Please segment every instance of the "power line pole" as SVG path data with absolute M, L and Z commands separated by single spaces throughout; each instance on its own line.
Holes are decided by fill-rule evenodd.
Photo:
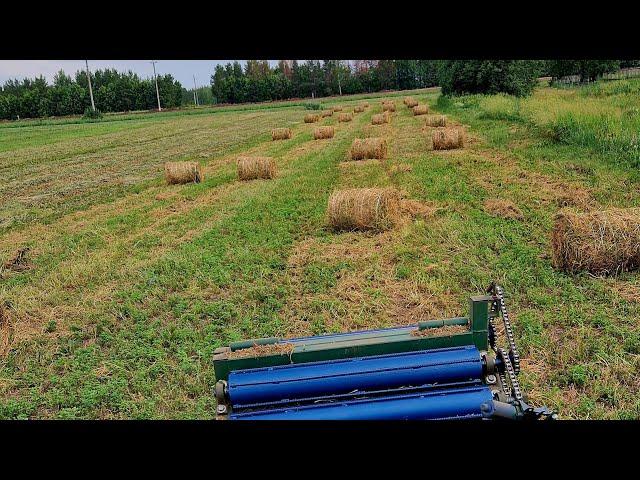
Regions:
M 88 82 L 89 89 L 92 108 L 92 109 L 95 113 L 95 109 L 96 110 L 92 91 L 92 87 L 90 74 L 88 64 L 88 60 L 85 60 L 86 67 L 86 71 Z
M 195 77 L 195 75 L 193 75 L 194 85 L 194 101 L 196 106 L 198 106 L 199 102 L 198 103 L 197 89 Z
M 155 66 L 155 63 L 157 63 L 157 61 L 153 61 L 149 62 L 152 63 L 154 72 L 155 84 L 157 97 L 158 107 L 158 111 L 161 111 L 161 108 L 160 99 L 158 86 L 157 77 Z
M 341 84 L 340 77 L 340 70 L 341 62 L 339 59 L 337 62 L 337 75 L 339 91 L 339 95 L 342 96 Z

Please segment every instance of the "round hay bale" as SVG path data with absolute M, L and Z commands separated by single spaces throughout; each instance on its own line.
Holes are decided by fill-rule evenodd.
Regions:
M 276 163 L 272 157 L 239 157 L 237 160 L 237 166 L 238 178 L 241 180 L 266 179 L 273 179 L 276 175 Z
M 410 109 L 418 105 L 419 102 L 414 98 L 412 97 L 405 97 L 404 101 L 403 101 L 406 106 Z
M 290 139 L 292 136 L 292 132 L 290 128 L 274 128 L 276 129 L 272 129 L 272 140 L 279 140 Z
M 335 130 L 333 126 L 322 126 L 314 129 L 314 139 L 318 140 L 319 139 L 324 139 L 333 138 L 335 133 Z
M 353 114 L 351 113 L 340 113 L 338 117 L 338 121 L 341 122 L 348 122 L 352 121 L 353 117 Z
M 584 213 L 576 213 L 569 210 L 562 210 L 555 217 L 551 240 L 552 252 L 552 262 L 554 267 L 572 273 L 584 271 L 600 275 L 609 275 L 640 268 L 640 208 L 615 208 Z
M 304 121 L 306 123 L 314 123 L 319 121 L 320 119 L 320 115 L 318 114 L 307 114 L 306 116 L 305 114 Z
M 370 107 L 370 106 L 369 102 L 365 102 L 367 101 L 364 102 L 361 104 L 365 109 Z
M 382 159 L 386 158 L 387 152 L 387 143 L 385 138 L 366 138 L 364 139 L 354 139 L 354 140 L 350 149 L 350 156 L 351 160 L 378 159 Z
M 325 110 L 321 112 L 321 117 L 323 118 L 332 116 L 334 112 L 332 111 L 334 110 Z
M 353 108 L 354 113 L 359 113 L 364 112 L 365 109 L 363 105 L 358 105 Z
M 343 108 L 342 106 L 334 106 L 333 108 L 332 106 L 332 111 L 335 112 L 340 112 L 344 109 Z
M 384 111 L 383 113 L 385 120 L 386 123 L 390 123 L 391 121 L 391 112 L 387 111 Z
M 204 177 L 201 166 L 198 162 L 166 162 L 164 166 L 165 178 L 168 184 L 174 184 L 199 183 L 203 181 Z
M 464 129 L 451 127 L 435 130 L 432 135 L 433 149 L 436 150 L 443 150 L 461 148 L 465 145 L 466 133 Z
M 331 227 L 337 230 L 386 230 L 393 227 L 399 218 L 400 195 L 398 191 L 392 188 L 356 188 L 334 191 L 329 198 L 327 211 L 328 223 Z
M 426 105 L 417 105 L 412 108 L 413 114 L 415 116 L 428 114 L 429 113 L 429 109 L 428 105 L 424 104 Z
M 387 123 L 388 123 L 388 116 L 386 116 L 382 114 L 374 114 L 372 117 L 372 125 L 381 125 Z
M 425 125 L 431 127 L 445 127 L 446 125 L 446 116 L 442 115 L 427 115 L 425 118 Z
M 396 107 L 395 103 L 391 102 L 385 102 L 387 103 L 383 103 L 382 108 L 383 106 L 383 111 L 387 111 L 394 112 L 396 111 Z

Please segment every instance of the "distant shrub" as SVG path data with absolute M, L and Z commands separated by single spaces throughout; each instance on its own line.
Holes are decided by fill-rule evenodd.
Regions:
M 317 110 L 321 109 L 321 105 L 318 103 L 312 103 L 308 102 L 310 103 L 305 103 L 303 104 L 306 110 Z
M 480 101 L 479 105 L 482 113 L 479 118 L 483 118 L 497 120 L 518 121 L 522 120 L 520 113 L 520 103 L 519 98 L 513 96 L 502 94 L 490 96 L 483 96 Z
M 103 118 L 103 115 L 101 111 L 97 109 L 96 110 L 90 109 L 92 108 L 87 108 L 84 113 L 83 118 L 92 120 L 101 119 Z
M 464 60 L 444 61 L 439 70 L 440 83 L 443 95 L 484 94 L 504 93 L 516 96 L 526 96 L 531 94 L 536 84 L 537 78 L 541 70 L 541 62 L 525 60 L 502 60 L 496 61 Z

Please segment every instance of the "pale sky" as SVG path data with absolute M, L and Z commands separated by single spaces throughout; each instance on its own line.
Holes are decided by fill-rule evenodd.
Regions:
M 61 69 L 71 76 L 78 70 L 86 68 L 84 60 L 0 60 L 0 85 L 10 79 L 33 78 L 41 74 L 51 83 L 55 74 Z M 186 88 L 193 88 L 193 75 L 195 75 L 198 86 L 210 86 L 210 77 L 213 73 L 216 64 L 229 62 L 231 60 L 159 60 L 156 64 L 156 70 L 158 74 L 172 74 Z M 143 78 L 152 77 L 153 73 L 153 68 L 149 60 L 89 60 L 89 66 L 91 70 L 114 68 L 119 71 L 126 71 L 131 70 Z M 269 60 L 272 66 L 278 63 L 274 60 Z M 245 60 L 239 60 L 243 65 Z

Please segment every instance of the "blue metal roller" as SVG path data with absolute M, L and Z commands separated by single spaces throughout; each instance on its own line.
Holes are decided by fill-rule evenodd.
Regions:
M 235 371 L 229 374 L 228 385 L 229 397 L 237 409 L 250 405 L 269 402 L 290 400 L 401 387 L 440 384 L 481 379 L 483 371 L 482 360 L 479 351 L 474 345 L 454 348 L 450 348 L 339 360 Z
M 491 391 L 486 386 L 479 386 L 443 391 L 418 393 L 368 399 L 353 400 L 326 404 L 317 404 L 232 414 L 229 418 L 239 420 L 427 420 L 450 419 L 468 419 L 490 417 L 494 411 Z

